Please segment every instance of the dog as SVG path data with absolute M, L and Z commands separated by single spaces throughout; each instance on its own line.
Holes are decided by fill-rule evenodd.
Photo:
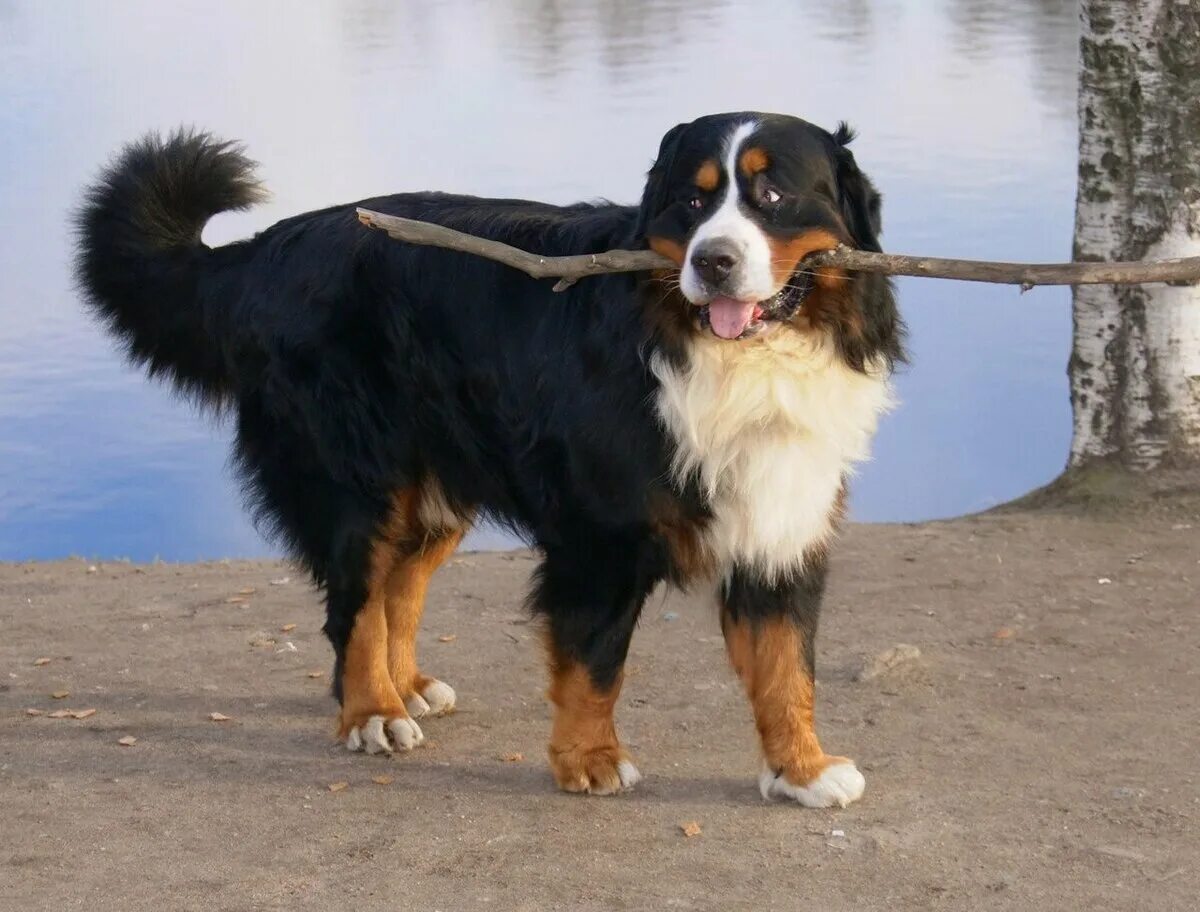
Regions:
M 240 146 L 193 131 L 148 136 L 126 147 L 86 194 L 77 214 L 77 280 L 91 309 L 123 343 L 129 358 L 192 400 L 236 417 L 235 462 L 256 520 L 305 566 L 324 593 L 340 738 L 349 750 L 391 754 L 422 744 L 421 717 L 453 711 L 457 693 L 418 664 L 414 643 L 429 577 L 455 550 L 471 523 L 487 518 L 515 530 L 541 552 L 527 604 L 543 622 L 554 715 L 547 754 L 554 779 L 564 791 L 606 795 L 631 788 L 641 776 L 618 737 L 613 717 L 629 643 L 645 599 L 659 583 L 715 589 L 728 656 L 749 697 L 762 748 L 761 794 L 813 807 L 844 806 L 862 795 L 865 781 L 852 760 L 823 752 L 814 729 L 814 644 L 831 539 L 843 514 L 848 476 L 866 455 L 879 416 L 890 406 L 889 377 L 904 355 L 902 322 L 887 278 L 803 265 L 807 255 L 842 245 L 879 251 L 880 197 L 847 148 L 853 134 L 843 123 L 832 133 L 792 116 L 744 112 L 706 116 L 672 128 L 662 140 L 638 206 L 585 202 L 567 206 L 426 192 L 386 196 L 288 218 L 248 240 L 209 249 L 200 235 L 211 215 L 252 205 L 263 193 Z M 432 222 L 550 256 L 647 247 L 672 260 L 677 269 L 588 277 L 564 293 L 497 262 L 443 249 L 399 243 L 360 225 L 355 206 Z

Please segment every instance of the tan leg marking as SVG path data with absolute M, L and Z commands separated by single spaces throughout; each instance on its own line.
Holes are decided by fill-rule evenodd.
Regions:
M 555 708 L 555 716 L 549 746 L 550 765 L 558 786 L 567 792 L 584 792 L 596 795 L 608 795 L 633 786 L 641 778 L 630 756 L 619 743 L 612 714 L 623 681 L 620 674 L 609 691 L 602 691 L 595 687 L 585 666 L 550 659 L 551 682 L 548 695 Z
M 420 716 L 430 712 L 441 714 L 453 710 L 455 698 L 453 690 L 437 679 L 421 674 L 417 663 L 415 639 L 422 615 L 429 581 L 435 571 L 455 550 L 463 537 L 462 530 L 440 531 L 424 541 L 414 553 L 400 556 L 395 562 L 386 583 L 387 658 L 391 681 L 413 716 Z
M 434 704 L 443 712 L 453 707 L 454 693 L 446 684 L 420 674 L 415 660 L 415 638 L 430 574 L 456 547 L 463 534 L 461 529 L 429 529 L 432 518 L 448 523 L 449 511 L 439 493 L 426 487 L 410 487 L 396 492 L 390 516 L 376 537 L 369 564 L 366 601 L 357 614 L 345 651 L 342 674 L 342 704 L 338 732 L 351 750 L 365 749 L 370 753 L 415 747 L 425 739 L 413 716 L 428 713 Z
M 357 614 L 345 652 L 342 676 L 342 706 L 339 724 L 339 737 L 346 740 L 353 750 L 365 747 L 370 753 L 388 749 L 385 729 L 391 730 L 393 720 L 407 720 L 409 715 L 389 673 L 387 650 L 387 626 L 382 588 L 374 585 L 366 602 Z M 409 729 L 402 721 L 395 726 L 398 731 Z M 410 738 L 419 744 L 419 728 Z
M 764 620 L 757 623 L 736 622 L 723 616 L 722 625 L 731 662 L 745 688 L 751 703 L 766 765 L 764 776 L 771 775 L 763 785 L 764 795 L 784 795 L 815 806 L 850 803 L 861 794 L 861 778 L 848 758 L 826 755 L 821 748 L 814 727 L 814 686 L 805 661 L 805 645 L 797 628 L 787 619 Z M 844 792 L 827 793 L 832 786 L 821 781 L 826 770 L 836 765 L 848 765 L 859 785 L 849 784 Z

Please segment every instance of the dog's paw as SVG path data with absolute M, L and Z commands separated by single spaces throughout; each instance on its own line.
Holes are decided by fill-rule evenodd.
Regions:
M 552 746 L 550 750 L 550 765 L 557 783 L 562 790 L 574 793 L 586 793 L 592 795 L 610 795 L 633 788 L 643 778 L 627 753 L 619 748 L 600 748 L 585 753 L 573 750 L 559 751 Z
M 765 766 L 759 778 L 760 791 L 764 799 L 780 798 L 793 800 L 808 808 L 845 807 L 861 797 L 865 789 L 865 779 L 852 761 L 845 758 L 830 758 L 831 762 L 816 776 L 805 783 L 797 783 L 790 781 L 785 773 L 777 773 Z
M 415 689 L 405 697 L 404 702 L 409 714 L 413 718 L 420 718 L 428 715 L 439 716 L 453 712 L 456 705 L 456 693 L 450 685 L 434 678 L 426 678 L 417 682 L 419 692 Z
M 351 725 L 348 729 L 345 739 L 346 748 L 355 752 L 364 751 L 369 754 L 390 753 L 397 751 L 408 751 L 424 742 L 424 735 L 415 720 L 408 716 L 375 714 L 369 716 L 358 724 Z

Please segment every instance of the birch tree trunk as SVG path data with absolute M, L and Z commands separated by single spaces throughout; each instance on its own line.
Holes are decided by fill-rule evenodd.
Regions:
M 1135 260 L 1200 255 L 1200 0 L 1082 0 L 1081 64 L 1079 90 L 1080 146 L 1074 251 L 1076 260 Z M 1073 295 L 1074 345 L 1069 370 L 1075 424 L 1069 469 L 1083 469 L 1103 463 L 1141 471 L 1200 464 L 1200 286 L 1077 286 Z

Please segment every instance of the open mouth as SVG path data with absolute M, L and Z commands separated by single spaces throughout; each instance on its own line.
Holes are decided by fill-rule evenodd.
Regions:
M 717 296 L 698 308 L 698 317 L 701 328 L 709 329 L 720 338 L 732 341 L 747 339 L 762 333 L 769 325 L 790 319 L 798 311 L 811 288 L 811 276 L 798 275 L 773 296 L 761 301 L 746 301 L 724 296 Z

